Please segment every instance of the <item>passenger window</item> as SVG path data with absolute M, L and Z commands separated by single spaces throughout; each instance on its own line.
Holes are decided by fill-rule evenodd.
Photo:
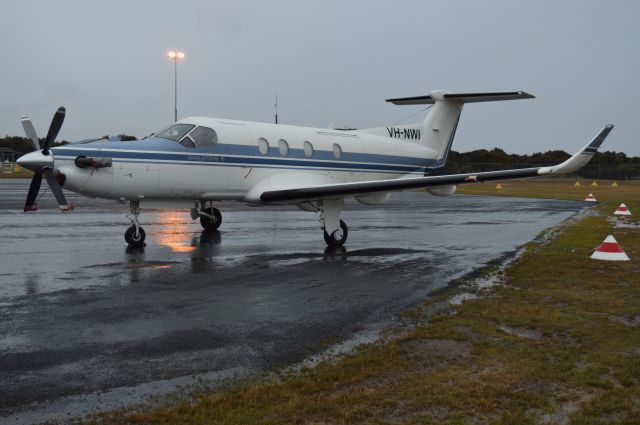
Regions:
M 278 143 L 279 153 L 280 151 L 281 156 L 285 157 L 288 156 L 289 150 L 289 146 L 287 142 L 285 140 L 281 139 L 280 139 Z
M 258 145 L 260 153 L 263 155 L 268 155 L 269 151 L 269 145 L 267 140 L 263 138 L 260 138 L 258 141 Z
M 314 149 L 312 144 L 310 142 L 306 141 L 305 141 L 303 147 L 304 145 L 304 152 L 306 157 L 312 157 L 314 153 Z
M 333 152 L 335 159 L 341 159 L 342 155 L 342 149 L 339 144 L 333 144 Z
M 209 146 L 213 146 L 217 144 L 218 140 L 216 132 L 212 129 L 207 127 L 198 127 L 190 133 L 189 136 L 195 143 L 198 147 Z

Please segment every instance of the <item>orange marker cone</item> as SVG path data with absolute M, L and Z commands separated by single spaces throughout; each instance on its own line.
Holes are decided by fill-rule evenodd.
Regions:
M 630 259 L 626 254 L 620 245 L 615 239 L 612 235 L 608 235 L 606 239 L 601 243 L 597 249 L 590 258 L 593 259 L 611 261 L 629 261 Z
M 594 180 L 591 184 L 591 186 L 598 186 L 597 182 L 595 181 Z
M 624 203 L 621 203 L 614 213 L 614 215 L 617 215 L 630 216 L 631 214 L 627 207 Z
M 597 202 L 597 200 L 593 194 L 591 193 L 590 192 L 586 198 L 585 197 L 585 202 Z
M 496 187 L 496 189 L 501 189 L 504 187 L 500 184 L 497 184 Z
M 578 181 L 576 181 L 574 185 L 574 186 L 579 187 L 581 186 L 580 182 Z

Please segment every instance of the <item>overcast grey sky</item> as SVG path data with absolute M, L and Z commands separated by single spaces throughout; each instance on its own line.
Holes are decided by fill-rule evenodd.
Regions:
M 125 132 L 140 137 L 173 122 L 173 64 L 165 57 L 168 49 L 181 49 L 188 55 L 178 66 L 178 118 L 195 115 L 273 122 L 274 90 L 279 91 L 280 123 L 325 127 L 335 119 L 338 126 L 364 128 L 396 123 L 422 109 L 418 106 L 400 107 L 383 102 L 386 98 L 427 94 L 431 90 L 470 91 L 527 90 L 538 99 L 466 105 L 453 148 L 459 151 L 498 147 L 517 154 L 556 149 L 574 151 L 589 140 L 606 122 L 617 125 L 604 148 L 640 156 L 640 121 L 635 107 L 640 98 L 639 1 L 450 1 L 277 1 L 176 1 L 0 0 L 0 52 L 0 135 L 23 135 L 19 117 L 28 113 L 42 138 L 57 106 L 67 106 L 67 117 L 59 138 L 73 140 Z M 410 121 L 422 121 L 424 112 Z

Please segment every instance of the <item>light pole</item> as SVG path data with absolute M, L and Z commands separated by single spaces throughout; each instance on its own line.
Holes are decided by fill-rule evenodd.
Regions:
M 186 56 L 183 52 L 179 51 L 175 52 L 170 50 L 167 55 L 171 59 L 173 59 L 174 63 L 174 122 L 177 122 L 177 63 L 178 59 L 182 59 Z

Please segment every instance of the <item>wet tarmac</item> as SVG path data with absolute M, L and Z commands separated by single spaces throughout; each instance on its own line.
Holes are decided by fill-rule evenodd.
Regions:
M 70 214 L 59 213 L 45 194 L 38 213 L 21 213 L 29 181 L 0 179 L 0 423 L 29 423 L 75 415 L 144 400 L 146 396 L 171 391 L 202 377 L 214 383 L 294 364 L 326 348 L 327 341 L 357 340 L 396 320 L 402 310 L 419 302 L 454 279 L 512 251 L 583 207 L 577 202 L 461 196 L 442 198 L 416 192 L 394 193 L 389 205 L 369 208 L 348 200 L 343 218 L 349 226 L 349 239 L 344 250 L 326 251 L 316 214 L 289 208 L 260 208 L 220 203 L 224 221 L 219 232 L 203 232 L 184 210 L 149 211 L 141 215 L 148 246 L 143 250 L 128 249 L 122 236 L 128 224 L 125 204 L 68 196 L 77 208 Z

